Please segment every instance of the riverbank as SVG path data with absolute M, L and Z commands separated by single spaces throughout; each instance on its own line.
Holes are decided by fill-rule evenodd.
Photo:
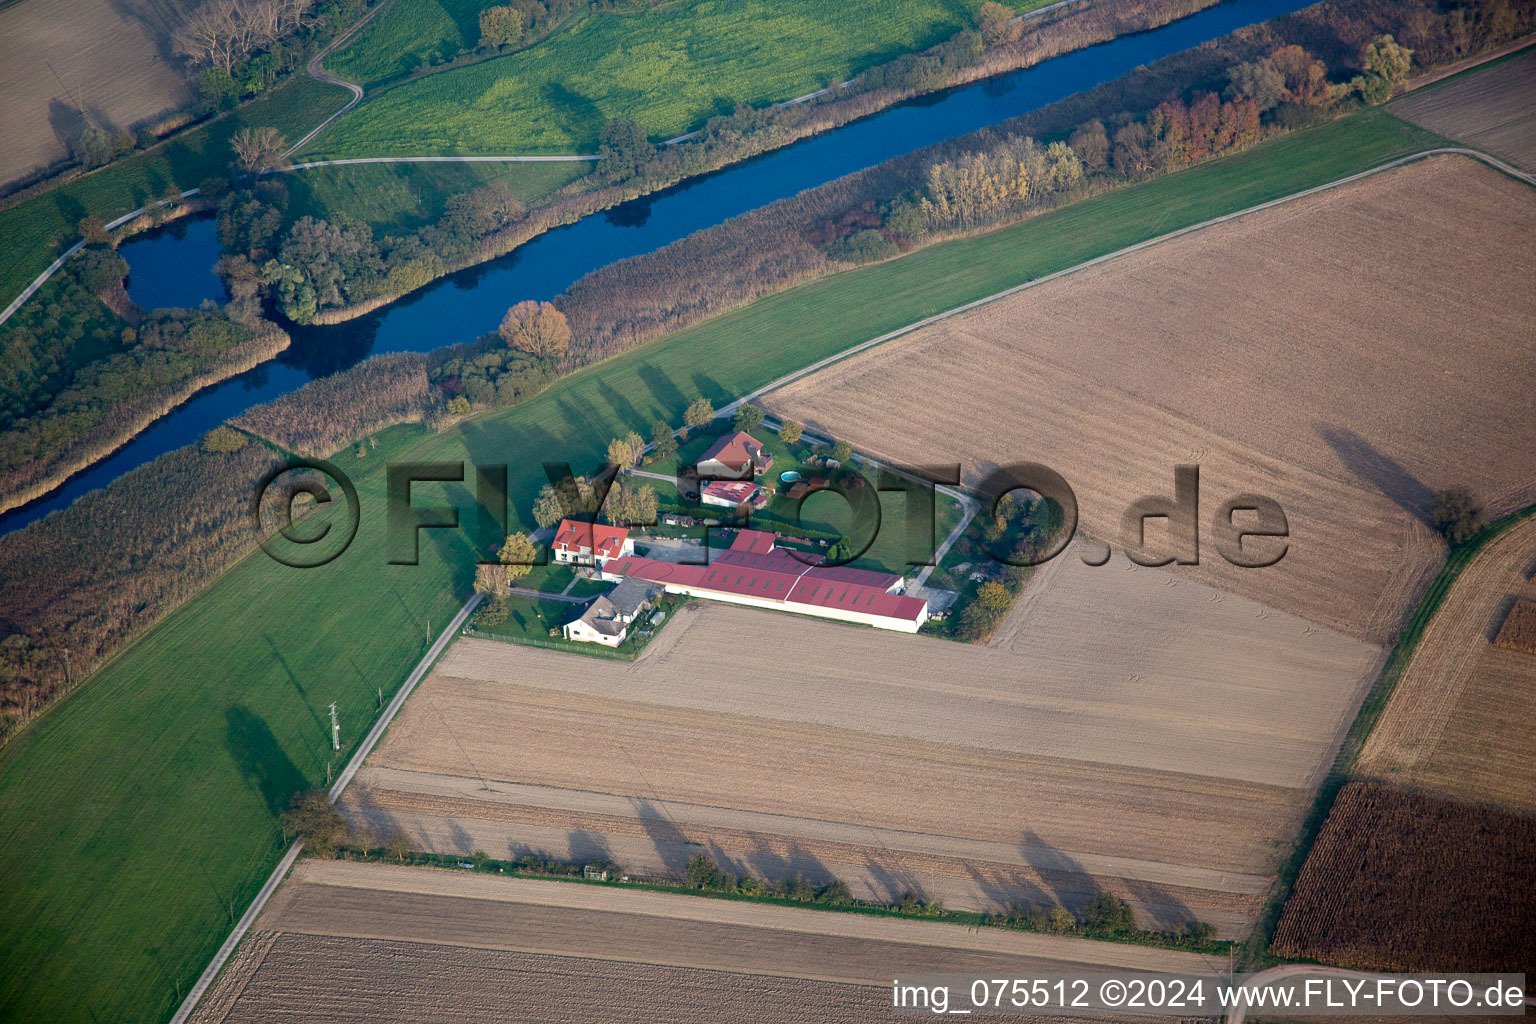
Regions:
M 634 179 L 610 186 L 595 185 L 590 176 L 565 187 L 556 202 L 532 208 L 525 219 L 481 239 L 471 257 L 445 262 L 443 271 L 412 289 L 373 296 L 365 301 L 318 311 L 311 323 L 330 327 L 369 315 L 445 278 L 506 255 L 549 231 L 645 197 L 872 116 L 921 97 L 938 94 L 1034 66 L 1048 59 L 1161 27 L 1218 4 L 1222 0 L 1084 0 L 1069 7 L 1052 7 L 1021 16 L 1030 25 L 1018 40 L 983 49 L 974 62 L 948 70 L 943 79 L 924 88 L 902 87 L 865 88 L 868 75 L 887 72 L 887 64 L 810 99 L 711 121 L 705 128 L 657 151 L 659 156 Z M 924 52 L 931 58 L 942 47 Z M 718 123 L 740 120 L 740 125 Z
M 934 247 L 899 260 L 828 278 L 573 374 L 526 404 L 473 417 L 442 433 L 394 427 L 362 458 L 344 450 L 335 460 L 358 488 L 363 519 L 353 545 L 335 562 L 304 577 L 262 556 L 245 558 L 98 672 L 92 680 L 0 751 L 0 826 L 12 832 L 19 856 L 5 866 L 0 904 L 0 1001 L 64 1021 L 82 989 L 99 994 L 98 1012 L 123 1020 L 144 1019 L 171 1002 L 170 981 L 143 970 L 141 949 L 160 948 L 172 976 L 184 985 L 199 973 L 229 925 L 225 904 L 207 897 L 210 884 L 241 906 L 282 855 L 274 820 L 287 791 L 266 799 L 243 767 L 257 748 L 300 788 L 324 777 L 331 753 L 316 722 L 331 699 L 344 710 L 343 758 L 365 730 L 384 684 L 385 698 L 423 651 L 427 618 L 441 628 L 464 595 L 477 551 L 464 534 L 436 531 L 418 566 L 388 565 L 385 461 L 452 461 L 529 449 L 585 466 L 600 458 L 609 438 L 660 419 L 675 422 L 702 385 L 690 375 L 707 366 L 710 398 L 741 394 L 912 319 L 927 303 L 969 301 L 975 289 L 1010 284 L 1243 205 L 1248 191 L 1284 192 L 1378 163 L 1401 139 L 1368 139 L 1336 123 L 1243 154 L 1139 185 L 986 236 Z M 176 761 L 200 766 L 200 784 L 142 764 L 144 736 L 177 736 Z M 519 515 L 543 479 L 538 462 L 523 458 L 508 481 Z M 48 925 L 72 921 L 70 951 L 48 943 Z M 24 545 L 14 537 L 0 541 L 0 567 Z M 97 546 L 52 516 L 49 531 Z M 323 693 L 294 691 L 298 680 L 328 680 Z M 153 804 L 158 827 L 140 828 L 142 809 Z M 103 842 L 116 852 L 108 862 L 95 854 Z M 83 763 L 125 770 L 81 771 Z M 173 541 L 157 559 L 177 558 Z
M 185 378 L 179 385 L 162 394 L 140 392 L 132 398 L 115 404 L 110 414 L 95 428 L 74 436 L 49 455 L 0 472 L 0 514 L 44 496 L 67 482 L 71 477 L 112 454 L 144 430 L 203 390 L 276 358 L 291 345 L 290 335 L 275 325 L 266 323 L 248 340 L 213 358 L 203 370 Z

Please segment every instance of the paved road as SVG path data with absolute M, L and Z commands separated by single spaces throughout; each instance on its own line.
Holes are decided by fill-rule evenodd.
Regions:
M 1409 155 L 1344 178 L 1169 233 L 941 313 L 860 344 L 779 379 L 733 403 L 716 415 L 726 415 L 743 401 L 755 400 L 768 392 L 884 342 L 1002 298 L 1204 228 L 1276 206 L 1435 155 L 1450 153 L 1472 157 L 1535 186 L 1535 178 L 1487 154 L 1461 147 L 1447 147 Z M 333 802 L 351 779 L 409 695 L 481 600 L 478 594 L 471 598 L 431 647 L 386 709 L 330 791 Z M 172 1020 L 172 1024 L 184 1023 L 300 852 L 300 844 L 294 843 L 218 952 Z M 1242 1024 L 1244 1012 L 1236 1008 L 1225 1024 Z M 1305 965 L 1271 969 L 1275 972 L 1308 970 Z M 1309 968 L 1316 972 L 1343 970 L 1334 968 Z M 1347 972 L 1352 978 L 1361 976 L 1360 972 Z
M 327 72 L 323 67 L 323 62 L 331 53 L 351 40 L 355 35 L 384 10 L 392 5 L 393 0 L 382 0 L 374 9 L 312 58 L 306 65 L 306 73 L 317 81 L 341 87 L 349 91 L 352 95 L 348 103 L 334 113 L 285 152 L 284 157 L 290 156 L 308 143 L 339 118 L 352 109 L 363 99 L 364 93 L 363 87 Z

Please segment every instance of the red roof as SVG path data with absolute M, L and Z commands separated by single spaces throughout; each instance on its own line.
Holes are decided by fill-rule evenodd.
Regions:
M 760 490 L 759 485 L 742 479 L 741 481 L 716 481 L 703 486 L 702 495 L 712 497 L 737 505 L 750 501 Z
M 765 459 L 762 449 L 762 443 L 744 432 L 737 433 L 719 438 L 700 458 L 699 462 L 717 461 L 726 466 L 739 470 L 744 468 L 750 463 L 760 462 Z
M 747 551 L 753 553 L 767 553 L 773 549 L 776 539 L 776 535 L 767 531 L 745 529 L 738 531 L 730 548 L 733 551 Z
M 618 556 L 628 536 L 628 529 L 576 520 L 563 519 L 559 524 L 554 542 L 557 549 L 591 555 L 605 559 L 613 558 Z
M 913 621 L 920 616 L 926 603 L 922 599 L 887 593 L 900 577 L 891 574 L 812 564 L 771 546 L 771 535 L 756 531 L 741 531 L 733 545 L 706 566 L 676 564 L 635 557 L 625 558 L 608 564 L 604 571 L 608 574 L 663 584 L 781 602 L 791 608 L 795 605 L 830 608 Z M 770 538 L 769 547 L 760 550 L 764 535 Z

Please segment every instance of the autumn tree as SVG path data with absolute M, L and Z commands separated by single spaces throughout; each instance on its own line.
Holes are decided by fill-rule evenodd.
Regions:
M 522 11 L 510 6 L 493 6 L 482 11 L 479 16 L 480 39 L 478 44 L 483 48 L 494 49 L 515 44 L 521 40 L 527 25 L 526 15 Z
M 1364 49 L 1362 58 L 1365 69 L 1382 77 L 1395 84 L 1406 82 L 1411 71 L 1413 51 L 1397 43 L 1391 34 L 1383 34 L 1375 37 Z
M 283 166 L 287 145 L 283 134 L 272 126 L 244 126 L 231 137 L 230 144 L 235 154 L 237 167 L 244 172 L 258 174 Z
M 104 130 L 93 125 L 87 125 L 75 139 L 72 145 L 72 155 L 85 169 L 92 169 L 109 163 L 114 157 L 114 152 L 111 135 Z
M 476 591 L 494 597 L 506 597 L 513 582 L 529 574 L 537 557 L 537 548 L 527 534 L 517 533 L 508 536 L 498 553 L 498 562 L 477 565 L 474 587 Z
M 384 842 L 383 848 L 385 853 L 402 864 L 411 852 L 410 842 L 401 830 L 395 829 Z
M 1365 71 L 1351 82 L 1351 87 L 1358 91 L 1366 102 L 1378 105 L 1391 97 L 1394 85 L 1407 81 L 1412 65 L 1413 51 L 1397 43 L 1391 34 L 1377 36 L 1362 48 L 1362 61 Z
M 565 316 L 553 304 L 544 301 L 524 300 L 509 308 L 501 323 L 499 330 L 500 337 L 511 347 L 544 360 L 558 359 L 566 353 L 571 339 L 571 331 Z
M 1101 174 L 1107 169 L 1110 150 L 1109 140 L 1103 121 L 1094 120 L 1079 126 L 1069 138 L 1068 144 L 1082 162 L 1085 170 L 1090 174 Z
M 701 397 L 690 404 L 685 411 L 684 420 L 687 427 L 692 428 L 702 427 L 710 423 L 714 419 L 715 410 L 708 399 Z
M 610 490 L 606 507 L 607 517 L 611 523 L 622 525 L 650 525 L 656 522 L 659 504 L 659 498 L 655 489 L 648 485 L 632 484 L 628 481 L 622 481 Z
M 285 834 L 303 839 L 307 850 L 312 854 L 324 857 L 333 855 L 336 849 L 345 839 L 347 828 L 345 821 L 324 790 L 313 789 L 293 795 L 289 809 L 282 813 L 282 826 Z
M 536 498 L 532 511 L 535 522 L 541 527 L 552 526 L 564 518 L 579 518 L 588 519 L 596 513 L 596 491 L 593 483 L 588 477 L 578 476 L 566 481 L 567 486 L 562 489 L 551 483 L 543 486 Z
M 1002 4 L 988 0 L 978 8 L 975 18 L 975 24 L 987 45 L 994 46 L 1016 42 L 1021 36 L 1023 27 L 1014 10 Z
M 833 443 L 831 454 L 832 459 L 840 463 L 847 463 L 851 457 L 852 453 L 852 448 L 849 442 L 842 440 L 838 440 Z
M 1285 78 L 1271 61 L 1266 58 L 1234 65 L 1228 72 L 1229 82 L 1225 94 L 1227 99 L 1247 98 L 1255 103 L 1261 113 L 1274 108 L 1285 98 Z
M 628 440 L 623 438 L 613 438 L 607 448 L 607 456 L 609 463 L 617 467 L 622 471 L 632 468 L 639 459 L 640 454 Z
M 1284 79 L 1284 100 L 1305 107 L 1325 106 L 1335 98 L 1335 89 L 1328 80 L 1326 66 L 1303 47 L 1294 44 L 1278 48 L 1269 56 L 1269 61 Z
M 779 438 L 787 445 L 792 445 L 798 442 L 802 435 L 802 426 L 798 421 L 787 419 L 782 422 L 779 431 Z
M 1008 610 L 1012 602 L 1012 596 L 1003 584 L 993 581 L 981 584 L 978 588 L 975 600 L 977 604 L 995 618 Z
M 96 216 L 86 216 L 79 221 L 77 229 L 82 239 L 87 245 L 108 246 L 112 241 L 104 220 Z

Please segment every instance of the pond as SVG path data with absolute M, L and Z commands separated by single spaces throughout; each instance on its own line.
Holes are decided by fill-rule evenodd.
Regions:
M 221 255 L 217 234 L 217 218 L 213 213 L 179 219 L 136 236 L 119 246 L 118 252 L 128 263 L 130 271 L 126 284 L 128 295 L 141 309 L 196 308 L 206 301 L 223 303 L 230 297 L 214 269 Z

